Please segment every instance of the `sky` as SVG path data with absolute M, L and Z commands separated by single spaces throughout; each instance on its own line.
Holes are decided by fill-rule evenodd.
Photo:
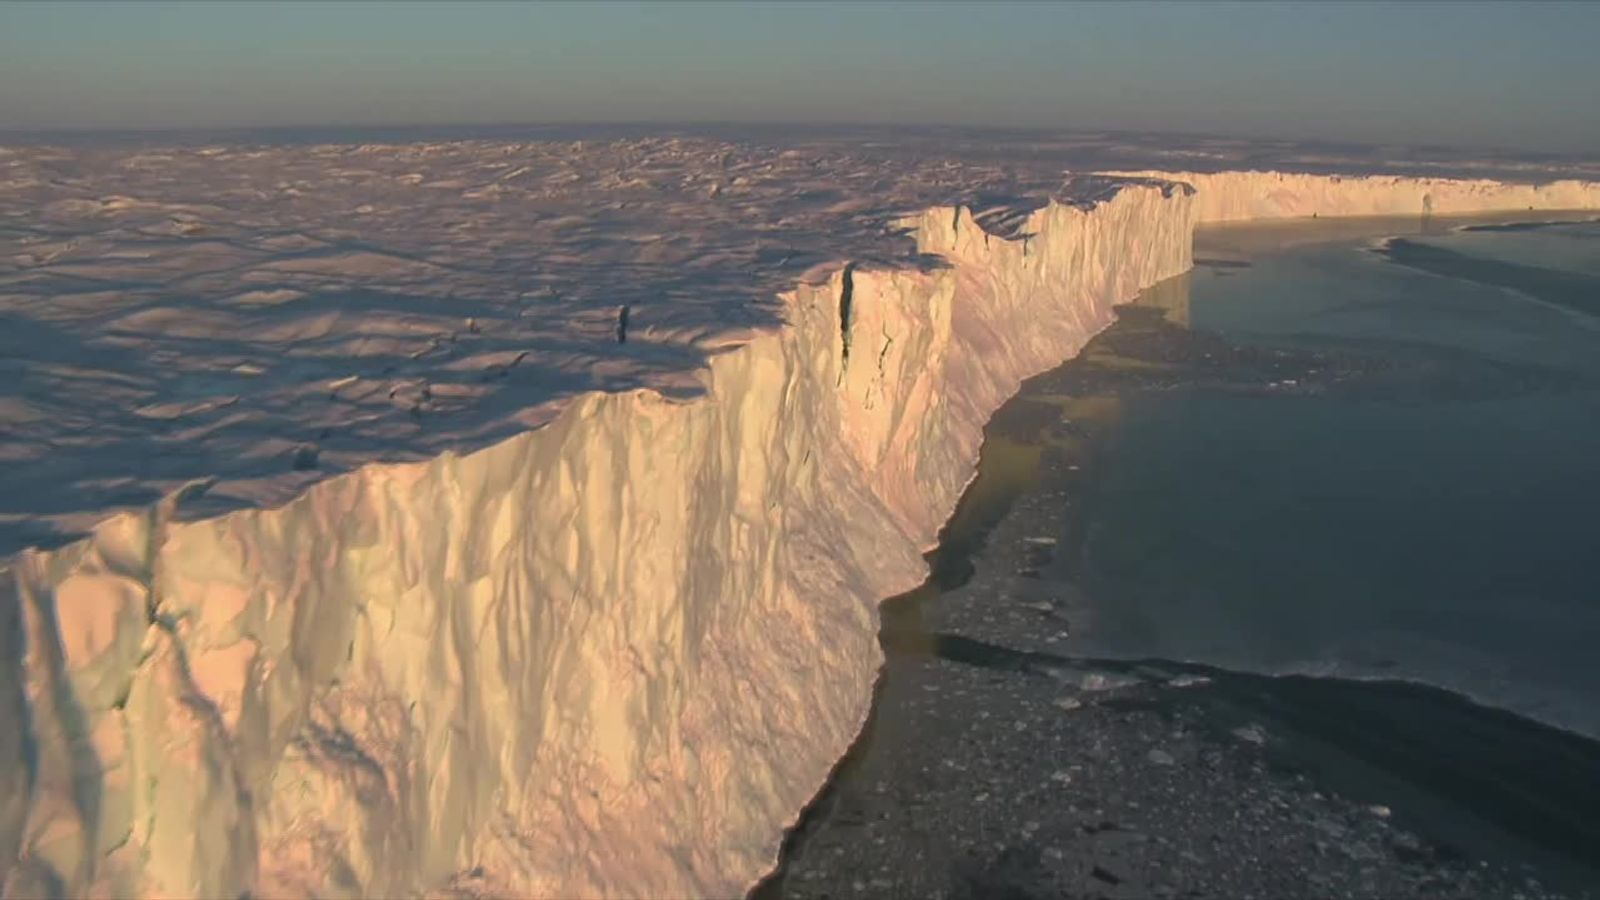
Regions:
M 862 2 L 543 3 L 529 2 L 18 2 L 0 2 L 0 130 L 690 121 L 978 125 L 1051 129 L 1143 130 L 1600 153 L 1600 3 L 1333 2 L 1274 3 Z

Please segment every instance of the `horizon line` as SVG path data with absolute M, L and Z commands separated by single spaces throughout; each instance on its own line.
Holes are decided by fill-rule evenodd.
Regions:
M 49 136 L 110 137 L 253 134 L 327 130 L 370 131 L 390 130 L 539 129 L 562 128 L 785 128 L 799 130 L 936 130 L 999 134 L 1068 135 L 1073 134 L 1142 137 L 1162 137 L 1370 149 L 1395 148 L 1414 150 L 1493 153 L 1508 157 L 1590 161 L 1592 157 L 1577 152 L 1525 149 L 1494 145 L 1399 142 L 1372 142 L 1324 138 L 1181 130 L 1147 130 L 1085 126 L 1077 127 L 960 124 L 944 122 L 873 123 L 860 121 L 732 119 L 586 119 L 554 120 L 325 123 L 125 126 L 68 125 L 31 128 L 0 128 L 0 138 L 40 138 Z

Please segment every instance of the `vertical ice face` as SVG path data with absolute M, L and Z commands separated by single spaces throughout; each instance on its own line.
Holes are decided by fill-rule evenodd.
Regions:
M 582 395 L 549 424 L 472 453 L 401 465 L 370 465 L 318 483 L 289 504 L 179 524 L 163 508 L 108 519 L 82 542 L 11 557 L 0 581 L 1 715 L 0 873 L 8 894 L 208 896 L 452 892 L 518 895 L 737 895 L 772 863 L 781 834 L 863 723 L 879 658 L 876 603 L 924 577 L 921 557 L 971 475 L 984 421 L 1024 378 L 1074 353 L 1139 289 L 1189 268 L 1195 212 L 1299 203 L 1253 196 L 1212 205 L 1183 186 L 1138 184 L 1085 207 L 1050 203 L 996 234 L 964 208 L 930 210 L 907 221 L 927 266 L 845 266 L 784 296 L 785 325 L 711 356 L 699 398 L 680 402 L 649 391 Z M 1450 192 L 1431 185 L 1440 212 L 1451 209 Z
M 9 891 L 234 896 L 241 892 L 390 894 L 454 887 L 512 894 L 735 894 L 769 866 L 782 830 L 860 728 L 877 665 L 876 602 L 921 580 L 921 557 L 969 476 L 985 417 L 1024 377 L 1071 353 L 1110 319 L 1110 305 L 1188 266 L 1188 196 L 1140 186 L 1088 211 L 1052 204 L 1030 215 L 1028 246 L 985 233 L 965 210 L 933 210 L 906 223 L 940 263 L 917 269 L 852 264 L 785 297 L 788 325 L 711 357 L 702 398 L 680 403 L 649 391 L 582 396 L 549 425 L 468 455 L 363 469 L 319 483 L 287 506 L 177 524 L 160 510 L 108 520 L 88 540 L 11 560 L 5 609 L 20 622 L 5 671 L 9 792 L 4 831 Z

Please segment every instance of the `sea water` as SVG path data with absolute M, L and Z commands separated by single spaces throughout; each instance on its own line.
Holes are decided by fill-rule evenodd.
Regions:
M 1202 263 L 1187 281 L 1189 323 L 1244 344 L 1354 354 L 1372 359 L 1383 375 L 1345 389 L 1238 392 L 1197 390 L 1139 393 L 1125 399 L 1087 516 L 1082 568 L 1092 613 L 1072 637 L 1072 652 L 1086 656 L 1173 659 L 1266 674 L 1294 673 L 1421 682 L 1595 738 L 1600 735 L 1600 322 L 1586 310 L 1600 303 L 1600 223 L 1479 228 L 1377 220 L 1202 230 L 1195 252 Z

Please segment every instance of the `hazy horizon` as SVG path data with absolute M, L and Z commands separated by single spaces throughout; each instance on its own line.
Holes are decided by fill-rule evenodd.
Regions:
M 0 132 L 471 127 L 610 124 L 888 125 L 1141 132 L 1583 153 L 1600 146 L 1600 119 L 1582 112 L 1600 107 L 1600 62 L 1586 44 L 1600 23 L 1600 5 L 1591 4 L 949 3 L 284 4 L 104 3 L 0 4 Z

